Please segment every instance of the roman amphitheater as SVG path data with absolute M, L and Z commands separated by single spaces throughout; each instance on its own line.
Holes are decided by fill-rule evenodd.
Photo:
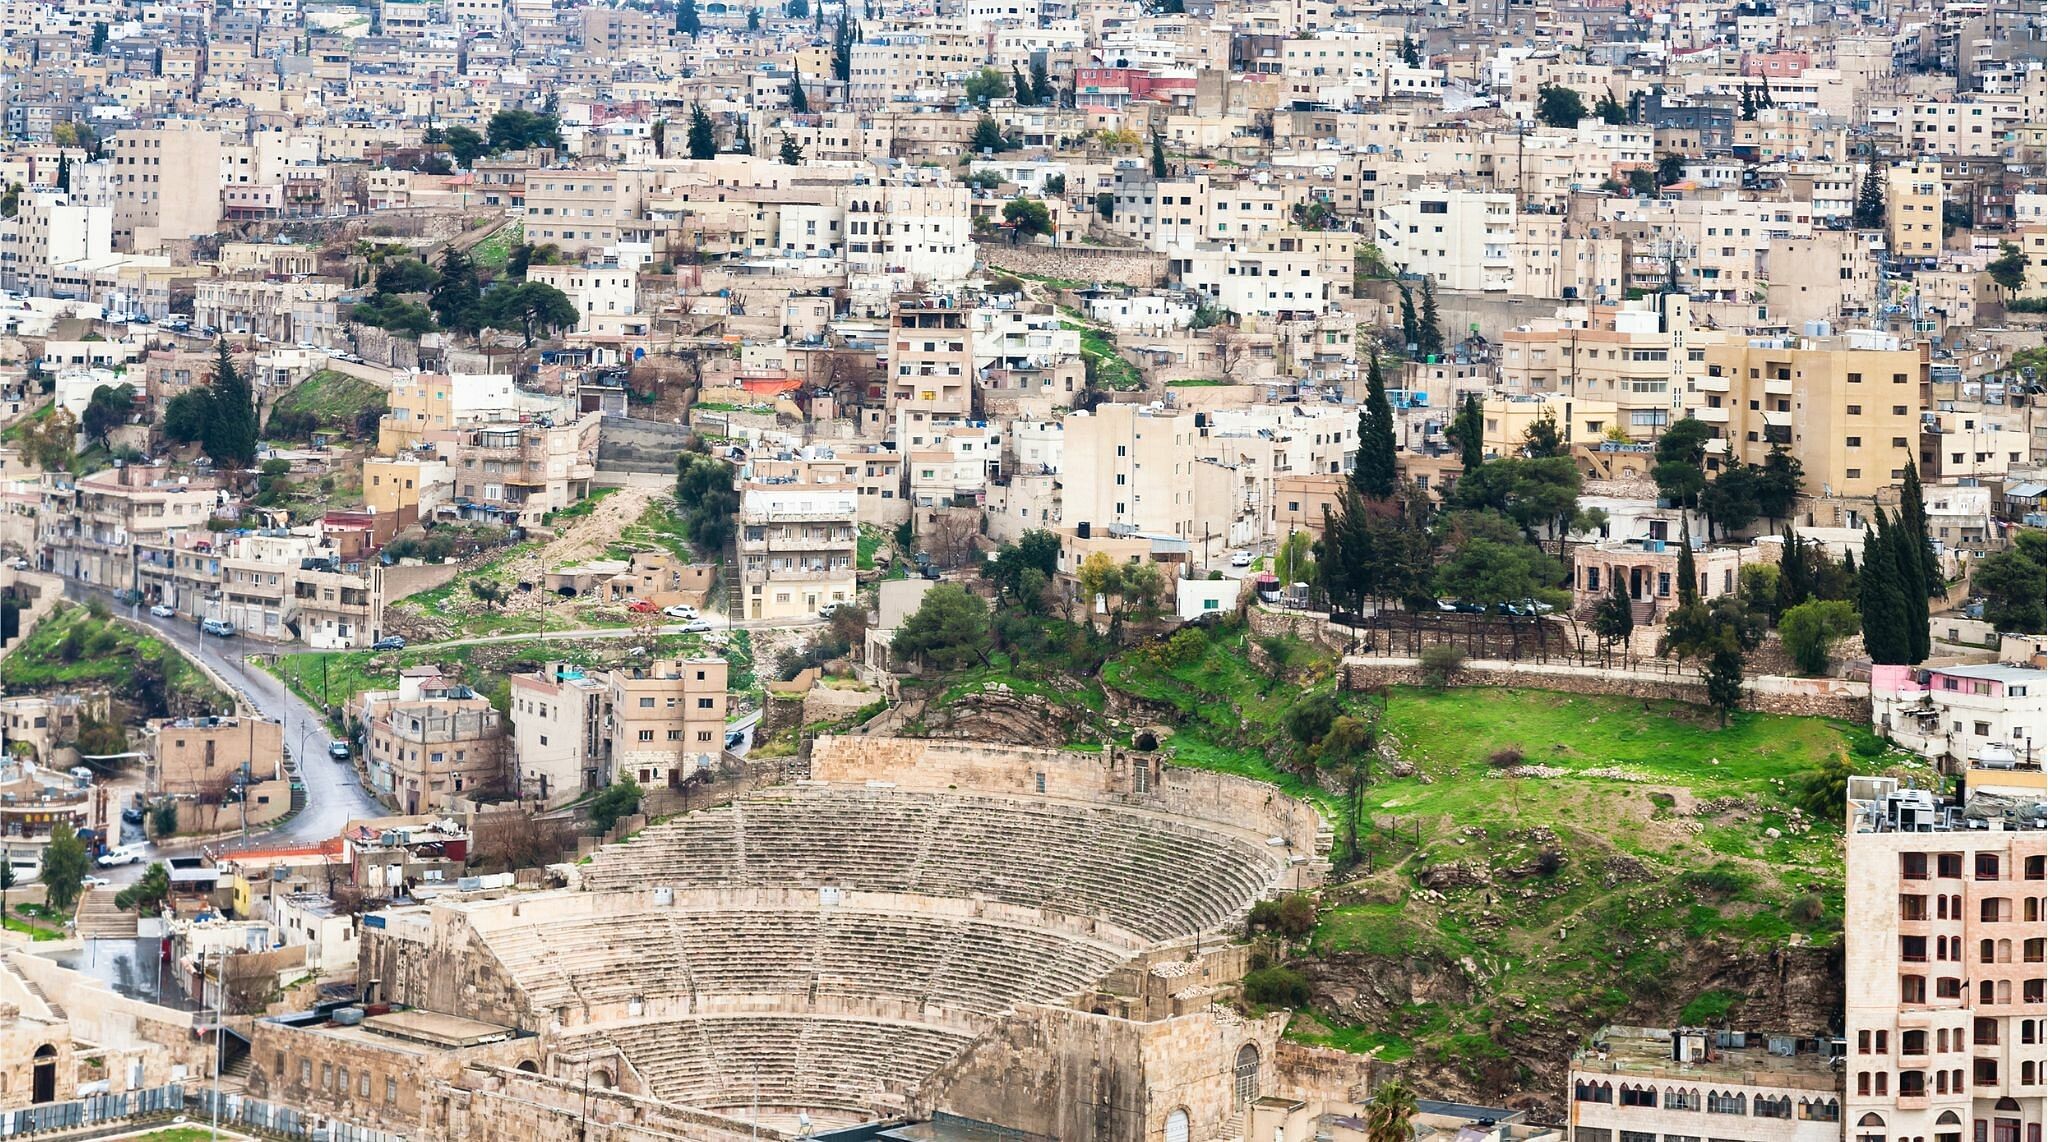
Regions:
M 361 976 L 374 1001 L 360 1026 L 310 1020 L 276 1025 L 254 1043 L 251 1094 L 320 1100 L 313 1061 L 365 1073 L 376 1051 L 404 1050 L 420 1079 L 416 1105 L 390 1099 L 372 1124 L 423 1138 L 584 1137 L 737 1139 L 795 1137 L 876 1122 L 959 1126 L 1039 1138 L 1192 1139 L 1241 1137 L 1252 1101 L 1310 1084 L 1356 1095 L 1365 1064 L 1281 1040 L 1282 1016 L 1243 1017 L 1226 1002 L 1249 964 L 1242 917 L 1258 898 L 1316 883 L 1326 867 L 1329 832 L 1315 809 L 1258 782 L 1165 764 L 1157 755 L 1013 748 L 922 740 L 851 737 L 817 741 L 806 779 L 759 789 L 730 803 L 653 825 L 569 870 L 567 888 L 474 894 L 383 914 L 364 934 Z

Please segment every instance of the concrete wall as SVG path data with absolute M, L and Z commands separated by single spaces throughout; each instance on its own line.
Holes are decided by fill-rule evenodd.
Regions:
M 1451 680 L 1454 685 L 1508 686 L 1584 694 L 1602 694 L 1638 699 L 1673 700 L 1709 706 L 1705 684 L 1695 676 L 1650 674 L 1549 664 L 1475 660 L 1466 662 Z M 1744 709 L 1786 715 L 1834 717 L 1866 725 L 1871 717 L 1868 684 L 1828 678 L 1762 677 L 1744 681 Z M 1348 689 L 1368 690 L 1393 685 L 1424 685 L 1423 670 L 1415 659 L 1346 659 L 1343 676 Z
M 598 459 L 598 467 L 606 471 L 660 473 L 673 479 L 677 455 L 686 448 L 692 436 L 690 430 L 680 425 L 627 417 L 606 415 L 602 420 Z
M 905 789 L 943 791 L 956 788 L 1014 796 L 1048 796 L 1152 809 L 1266 837 L 1284 837 L 1293 853 L 1315 862 L 1328 855 L 1317 847 L 1323 824 L 1315 807 L 1284 795 L 1270 785 L 1231 775 L 1165 765 L 1154 756 L 1117 750 L 1077 751 L 905 738 L 830 736 L 817 739 L 811 755 L 811 775 L 815 780 L 850 783 L 885 780 Z M 1144 769 L 1142 793 L 1137 771 Z

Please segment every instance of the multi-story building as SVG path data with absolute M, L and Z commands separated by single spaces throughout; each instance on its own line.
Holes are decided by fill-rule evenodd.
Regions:
M 1839 338 L 1753 338 L 1705 346 L 1705 375 L 1694 379 L 1684 398 L 1686 415 L 1705 421 L 1715 429 L 1710 462 L 1762 463 L 1774 445 L 1782 445 L 1801 461 L 1807 492 L 1823 498 L 1867 498 L 1898 483 L 1917 451 L 1923 413 L 1929 405 L 1927 345 L 1901 348 L 1896 337 L 1856 330 Z
M 1668 293 L 1615 305 L 1562 309 L 1558 320 L 1530 322 L 1502 334 L 1500 353 L 1502 384 L 1510 393 L 1557 394 L 1603 402 L 1615 411 L 1602 432 L 1616 428 L 1631 441 L 1648 441 L 1657 436 L 1676 414 L 1691 380 L 1705 373 L 1705 345 L 1721 340 L 1720 333 L 1693 329 L 1684 296 Z M 1573 435 L 1572 443 L 1596 443 L 1601 433 L 1589 437 Z
M 537 672 L 510 675 L 509 717 L 512 723 L 513 749 L 509 773 L 518 795 L 552 808 L 612 782 L 608 753 L 609 689 L 601 674 L 596 676 L 568 663 L 549 663 Z
M 457 506 L 465 515 L 500 519 L 521 524 L 537 524 L 543 515 L 587 498 L 594 477 L 601 413 L 590 413 L 572 423 L 557 425 L 547 420 L 487 424 L 468 431 L 456 445 L 452 468 Z
M 964 418 L 971 410 L 975 363 L 974 336 L 971 326 L 971 308 L 954 297 L 928 296 L 900 299 L 892 306 L 887 357 L 889 372 L 885 401 L 897 440 L 907 439 L 906 427 L 923 424 L 935 418 Z
M 67 194 L 37 189 L 23 193 L 16 215 L 0 220 L 0 288 L 44 297 L 57 295 L 57 283 L 75 275 L 79 268 L 107 261 L 112 253 L 112 212 L 111 207 L 73 203 Z
M 1971 767 L 1973 779 L 1981 770 L 1985 781 L 2025 784 L 2042 791 L 2042 749 L 2048 746 L 2048 726 L 2042 725 L 2041 714 L 2048 697 L 2048 671 L 2019 665 L 1964 665 L 1927 668 L 1881 664 L 1871 667 L 1872 727 L 1889 739 L 1947 767 Z
M 107 144 L 115 173 L 113 235 L 115 249 L 154 253 L 166 243 L 213 235 L 222 218 L 223 137 L 210 126 L 193 120 L 167 120 L 155 126 L 119 131 Z
M 1937 257 L 1942 247 L 1944 189 L 1941 163 L 1928 161 L 1918 161 L 1889 167 L 1884 176 L 1886 191 L 1886 227 L 1890 252 L 1897 258 L 1930 261 Z
M 283 726 L 277 722 L 241 716 L 212 716 L 195 718 L 154 719 L 145 724 L 146 751 L 145 783 L 149 792 L 181 796 L 224 795 L 247 765 L 250 781 L 278 780 L 283 774 Z
M 143 563 L 168 564 L 173 535 L 188 528 L 202 531 L 222 495 L 215 480 L 171 476 L 166 465 L 130 465 L 76 477 L 61 472 L 44 474 L 37 536 L 41 569 L 69 578 L 114 589 L 138 588 Z
M 855 571 L 858 542 L 859 496 L 854 483 L 811 483 L 793 474 L 740 479 L 737 546 L 745 619 L 799 618 L 815 614 L 825 605 L 852 601 L 856 590 Z
M 1570 1066 L 1569 1135 L 1571 1142 L 1633 1142 L 1710 1137 L 1728 1142 L 1840 1142 L 1842 1073 L 1837 1069 L 1839 1043 L 1833 1039 L 1698 1028 L 1662 1029 L 1611 1025 L 1595 1034 L 1593 1049 L 1576 1052 Z
M 1843 1128 L 1857 1142 L 1926 1138 L 1933 1142 L 2029 1142 L 2042 1134 L 2048 1109 L 2048 869 L 2048 839 L 2041 796 L 2002 801 L 1972 796 L 1960 807 L 1890 778 L 1854 777 L 1849 781 L 1844 965 L 1846 1043 Z
M 632 663 L 609 672 L 604 702 L 608 710 L 606 733 L 608 756 L 615 773 L 633 776 L 643 787 L 679 786 L 694 775 L 710 771 L 721 756 L 728 699 L 728 663 L 722 657 L 710 656 Z
M 401 670 L 398 690 L 367 692 L 356 700 L 366 732 L 365 759 L 372 786 L 395 802 L 403 813 L 439 812 L 458 796 L 483 792 L 503 785 L 504 751 L 498 710 L 467 686 L 447 682 L 433 666 Z
M 1203 441 L 1208 431 L 1206 414 L 1125 404 L 1103 404 L 1091 412 L 1072 412 L 1063 421 L 1061 514 L 1063 522 L 1087 539 L 1093 535 L 1138 535 L 1185 543 L 1197 566 L 1206 566 L 1229 548 L 1263 535 L 1269 513 L 1258 509 L 1259 489 L 1248 471 L 1214 457 Z

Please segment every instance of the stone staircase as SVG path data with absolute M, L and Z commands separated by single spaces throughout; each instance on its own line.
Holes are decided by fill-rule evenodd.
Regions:
M 75 931 L 80 938 L 95 938 L 134 939 L 138 934 L 138 922 L 135 914 L 120 909 L 115 902 L 117 890 L 111 887 L 96 887 L 87 891 L 80 902 L 75 919 Z

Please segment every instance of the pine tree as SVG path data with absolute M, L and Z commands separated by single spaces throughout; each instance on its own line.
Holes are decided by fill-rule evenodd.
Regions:
M 1383 499 L 1393 494 L 1397 482 L 1396 449 L 1393 416 L 1378 355 L 1374 351 L 1369 364 L 1367 400 L 1359 415 L 1359 441 L 1353 481 L 1362 496 Z
M 1885 215 L 1885 195 L 1883 183 L 1878 172 L 1877 165 L 1873 162 L 1867 169 L 1852 211 L 1852 223 L 1858 229 L 1877 229 L 1883 227 Z
M 451 243 L 444 254 L 438 279 L 428 293 L 428 305 L 441 325 L 450 329 L 474 333 L 480 326 L 480 310 L 481 292 L 475 267 L 465 252 Z
M 1889 554 L 1889 526 L 1880 508 L 1876 514 L 1877 532 L 1866 531 L 1864 564 L 1859 583 L 1859 606 L 1866 652 L 1876 664 L 1908 664 L 1910 649 L 1906 628 L 1908 621 L 1904 597 L 1898 582 L 1896 560 Z
M 850 82 L 851 66 L 851 49 L 855 41 L 849 20 L 847 4 L 842 3 L 833 39 L 832 69 L 835 78 L 842 82 Z
M 68 193 L 71 188 L 71 168 L 68 154 L 60 154 L 60 158 L 55 187 L 60 192 Z
M 701 20 L 695 0 L 678 0 L 676 30 L 695 39 L 701 30 Z
M 801 72 L 793 70 L 788 90 L 789 111 L 795 115 L 804 115 L 810 113 L 810 105 L 802 84 Z
M 780 161 L 787 165 L 798 165 L 802 163 L 804 156 L 802 148 L 790 133 L 784 131 L 781 141 L 779 155 Z
M 1169 170 L 1162 137 L 1155 128 L 1152 134 L 1151 170 L 1154 179 L 1163 179 L 1167 177 Z
M 1441 320 L 1435 295 L 1432 277 L 1424 277 L 1423 296 L 1419 330 L 1420 351 L 1426 356 L 1440 356 L 1445 350 L 1445 339 L 1441 326 Z
M 1731 712 L 1739 708 L 1742 699 L 1743 661 L 1740 648 L 1730 639 L 1717 646 L 1709 657 L 1703 672 L 1709 704 L 1717 710 L 1721 727 L 1725 727 Z
M 700 104 L 693 104 L 688 132 L 688 152 L 692 159 L 711 159 L 717 154 L 717 148 L 715 130 L 709 117 Z
M 1013 61 L 1011 79 L 1013 91 L 1013 97 L 1019 106 L 1032 106 L 1036 104 L 1035 90 L 1030 82 Z
M 1420 331 L 1421 327 L 1411 291 L 1404 282 L 1398 285 L 1400 296 L 1400 314 L 1402 326 L 1404 348 L 1410 352 L 1417 351 L 1421 336 Z
M 1689 523 L 1682 514 L 1679 539 L 1680 546 L 1676 571 L 1677 598 L 1680 606 L 1688 606 L 1700 601 L 1699 584 L 1692 546 L 1689 536 Z

